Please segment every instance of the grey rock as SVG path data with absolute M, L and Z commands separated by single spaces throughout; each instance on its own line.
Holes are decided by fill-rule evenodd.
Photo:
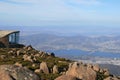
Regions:
M 13 65 L 1 65 L 0 68 L 0 80 L 40 80 L 40 78 L 34 73 L 28 69 L 21 67 L 20 67 Z

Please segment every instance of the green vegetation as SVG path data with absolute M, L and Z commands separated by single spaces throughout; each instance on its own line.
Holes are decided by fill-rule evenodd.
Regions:
M 103 80 L 108 77 L 110 76 L 105 76 L 104 73 L 98 72 L 97 72 L 97 76 L 96 80 Z

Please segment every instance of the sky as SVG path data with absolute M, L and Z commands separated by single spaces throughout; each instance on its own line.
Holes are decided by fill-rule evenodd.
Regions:
M 40 26 L 59 25 L 98 25 L 111 26 L 115 25 L 116 26 L 120 26 L 120 9 L 119 11 L 120 5 L 119 6 L 120 0 L 0 0 L 0 25 L 4 25 L 19 26 Z
M 73 29 L 78 30 L 78 26 L 81 30 L 87 30 L 91 29 L 91 31 L 94 30 L 99 30 L 99 27 L 101 30 L 106 29 L 110 29 L 110 32 L 114 27 L 114 30 L 118 30 L 120 26 L 120 4 L 119 6 L 120 0 L 0 0 L 0 26 L 2 26 L 1 29 L 6 29 L 13 28 L 10 26 L 18 26 L 20 27 L 16 29 L 20 29 L 27 26 L 26 30 L 27 29 L 31 29 L 32 31 L 35 27 L 37 29 L 39 26 L 39 30 L 42 25 L 42 28 L 47 26 L 47 28 L 53 26 L 61 27 L 62 26 L 61 30 L 68 29 L 69 29 L 72 31 Z M 33 27 L 28 27 L 28 26 L 32 26 Z M 53 27 L 51 28 L 55 28 L 57 27 Z M 71 26 L 71 28 L 68 27 Z M 103 28 L 100 28 L 101 27 Z

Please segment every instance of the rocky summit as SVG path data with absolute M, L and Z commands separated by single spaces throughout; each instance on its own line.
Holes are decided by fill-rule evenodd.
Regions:
M 0 80 L 120 80 L 120 77 L 110 74 L 109 70 L 107 69 L 103 69 L 98 66 L 100 65 L 94 64 L 85 64 L 81 62 L 77 62 L 63 58 L 56 57 L 54 53 L 49 53 L 42 51 L 35 50 L 32 46 L 25 46 L 27 47 L 19 48 L 0 48 Z

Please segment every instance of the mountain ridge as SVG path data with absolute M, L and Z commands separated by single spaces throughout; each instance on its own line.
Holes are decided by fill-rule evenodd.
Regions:
M 105 52 L 116 53 L 120 53 L 120 49 L 119 51 L 120 45 L 120 40 L 119 35 L 117 36 L 100 36 L 96 37 L 86 36 L 81 35 L 71 36 L 64 36 L 53 34 L 43 33 L 41 34 L 37 34 L 26 36 L 21 36 L 21 38 L 20 42 L 26 44 L 26 45 L 30 44 L 34 46 L 36 49 L 49 50 L 54 50 L 69 49 L 76 49 L 86 51 L 92 51 L 90 52 L 96 51 Z

